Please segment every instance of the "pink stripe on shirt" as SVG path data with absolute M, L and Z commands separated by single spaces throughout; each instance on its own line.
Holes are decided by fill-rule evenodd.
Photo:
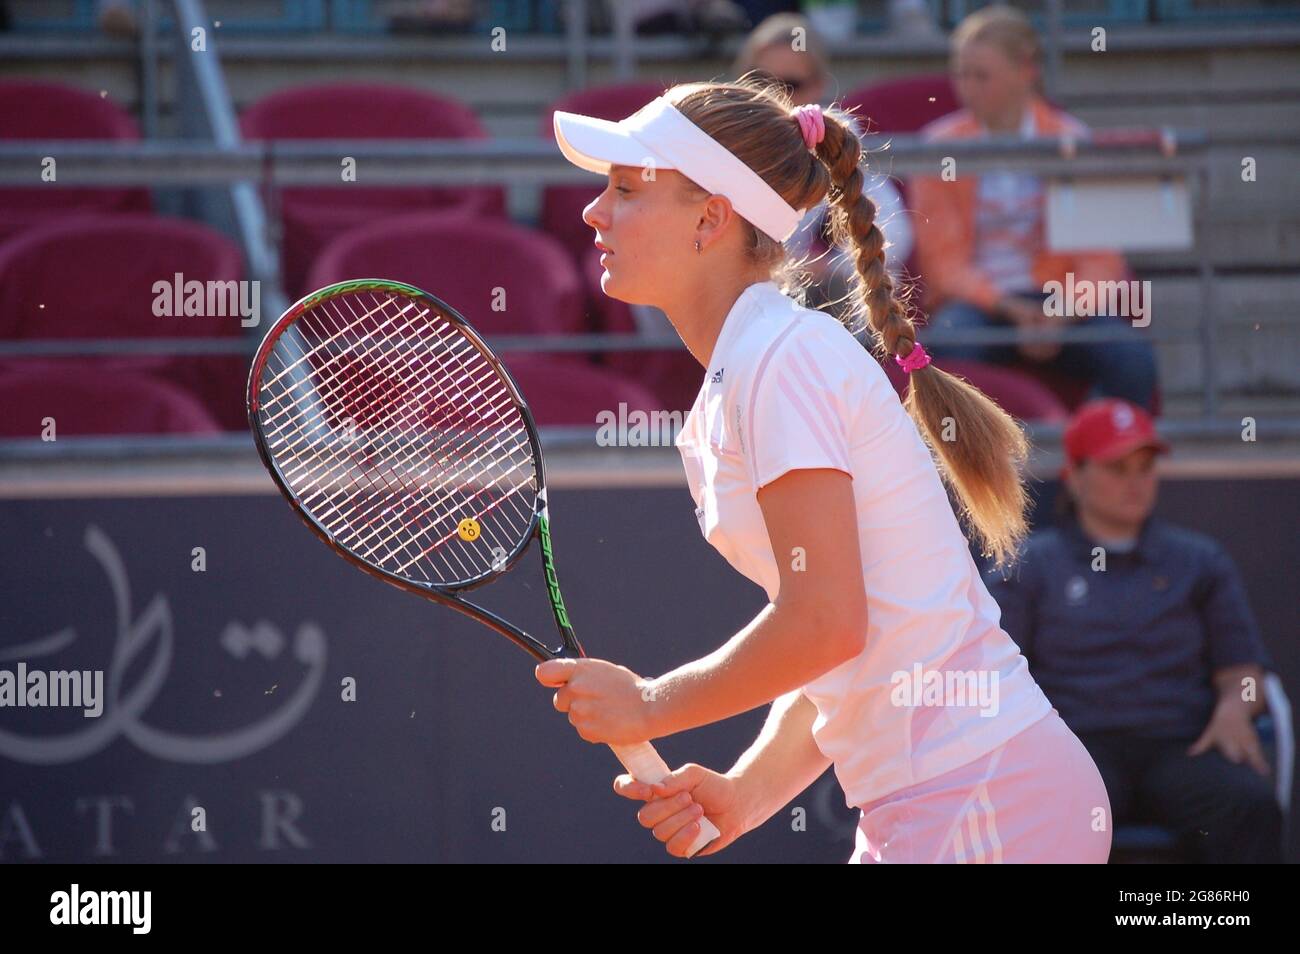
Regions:
M 803 382 L 792 381 L 783 373 L 777 380 L 779 389 L 803 420 L 809 431 L 829 460 L 851 473 L 848 462 L 838 448 L 834 447 L 806 403 L 804 397 L 797 392 L 804 387 Z
M 753 388 L 747 416 L 747 432 L 749 436 L 751 449 L 750 458 L 750 464 L 751 482 L 756 485 L 758 480 L 757 467 L 757 450 L 754 423 L 756 401 L 752 397 L 757 394 L 769 362 L 786 337 L 797 327 L 798 320 L 790 323 L 776 338 L 772 345 L 761 359 L 755 374 Z
M 804 372 L 819 385 L 823 394 L 829 395 L 834 392 L 822 372 L 815 362 L 802 341 L 795 341 L 793 355 L 797 363 L 802 363 Z M 820 413 L 827 426 L 829 434 L 838 435 L 843 443 L 847 430 L 847 422 L 841 421 L 830 406 L 824 400 L 812 400 L 813 405 Z

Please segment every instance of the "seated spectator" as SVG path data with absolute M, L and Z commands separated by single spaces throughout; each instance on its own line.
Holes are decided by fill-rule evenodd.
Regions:
M 795 106 L 825 101 L 831 75 L 826 43 L 805 17 L 795 14 L 777 14 L 763 21 L 745 40 L 733 68 L 738 75 L 753 72 L 787 88 Z M 855 269 L 851 249 L 834 248 L 829 231 L 829 203 L 824 201 L 808 211 L 795 234 L 785 244 L 792 261 L 807 255 L 812 284 L 807 291 L 807 303 L 811 308 L 832 305 L 852 296 L 850 281 Z M 877 222 L 887 238 L 887 267 L 896 280 L 912 249 L 912 229 L 899 192 L 887 175 L 877 173 L 865 186 L 868 197 L 877 205 Z
M 926 304 L 932 329 L 976 329 L 1005 323 L 1027 328 L 1060 328 L 1066 321 L 1043 306 L 1048 282 L 1064 282 L 1071 272 L 1076 283 L 1128 280 L 1124 259 L 1114 251 L 1051 252 L 1044 242 L 1044 186 L 1038 176 L 1024 173 L 965 175 L 958 169 L 955 178 L 917 177 L 911 185 L 920 275 L 926 285 Z M 963 108 L 924 127 L 922 137 L 932 142 L 1013 135 L 1029 138 L 1088 134 L 1086 125 L 1048 103 L 1039 92 L 1041 49 L 1036 34 L 1023 12 L 995 5 L 970 14 L 955 30 L 952 40 L 954 84 Z M 1093 396 L 1118 396 L 1150 409 L 1156 386 L 1156 365 L 1152 347 L 1126 316 L 1088 318 L 1126 327 L 1132 336 L 1119 341 L 1081 343 L 1033 342 L 1017 346 L 933 344 L 934 354 L 994 363 L 1037 362 L 1069 377 L 1091 381 Z
M 1064 443 L 1068 461 L 1061 493 L 1063 523 L 1030 536 L 1018 566 L 1007 573 L 989 573 L 990 589 L 1002 608 L 1002 625 L 1022 649 L 1032 673 L 1056 709 L 1092 755 L 1107 785 L 1115 826 L 1140 821 L 1175 830 L 1193 856 L 1201 862 L 1282 862 L 1282 816 L 1252 719 L 1265 709 L 1261 682 L 1274 663 L 1263 645 L 1234 562 L 1214 540 L 1151 517 L 1157 494 L 1155 455 L 1168 451 L 1144 411 L 1122 400 L 1110 399 L 1085 404 L 1068 423 Z

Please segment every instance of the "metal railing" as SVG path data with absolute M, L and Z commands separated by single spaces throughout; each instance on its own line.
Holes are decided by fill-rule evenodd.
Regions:
M 343 185 L 338 157 L 348 155 L 364 166 L 368 185 L 415 184 L 449 185 L 507 183 L 511 188 L 570 183 L 594 184 L 592 176 L 566 162 L 550 141 L 533 139 L 475 141 L 243 142 L 215 46 L 217 37 L 201 0 L 171 0 L 175 44 L 163 47 L 154 26 L 162 20 L 153 0 L 141 0 L 142 34 L 139 48 L 144 129 L 157 136 L 158 60 L 167 55 L 178 68 L 180 108 L 190 140 L 153 140 L 129 145 L 98 142 L 0 142 L 0 185 L 31 185 L 43 156 L 59 156 L 59 182 L 32 187 L 140 185 L 162 188 L 221 187 L 228 196 L 235 230 L 247 256 L 250 275 L 262 284 L 263 300 L 272 316 L 288 305 L 279 283 L 278 257 L 260 195 L 293 186 Z M 1167 130 L 1121 140 L 1079 142 L 1066 152 L 1059 141 L 1010 138 L 929 145 L 906 135 L 892 138 L 888 151 L 876 155 L 890 175 L 931 174 L 942 157 L 959 158 L 965 175 L 991 170 L 1031 171 L 1050 178 L 1144 175 L 1191 178 L 1196 183 L 1196 224 L 1208 222 L 1211 149 L 1238 142 L 1260 143 L 1260 136 L 1210 138 L 1200 132 Z M 1147 330 L 1152 340 L 1199 340 L 1206 379 L 1200 420 L 1170 423 L 1175 430 L 1207 435 L 1237 429 L 1238 423 L 1214 419 L 1219 409 L 1216 361 L 1215 266 L 1208 255 L 1200 255 L 1197 267 L 1200 313 L 1193 327 Z M 252 340 L 174 339 L 0 341 L 0 356 L 139 354 L 205 355 L 249 353 Z M 587 0 L 566 3 L 567 54 L 570 85 L 585 86 L 588 58 L 609 56 L 625 71 L 635 70 L 637 40 L 627 22 L 598 48 L 589 41 Z M 540 336 L 513 335 L 488 339 L 503 352 L 585 352 L 681 349 L 677 336 L 608 335 Z M 1070 327 L 1061 332 L 998 328 L 962 331 L 935 328 L 926 331 L 926 342 L 945 344 L 1112 340 L 1127 332 L 1124 328 Z M 202 56 L 190 44 L 194 29 L 206 29 L 207 47 Z M 1270 433 L 1295 434 L 1297 421 L 1278 420 Z M 1270 136 L 1268 145 L 1295 145 L 1300 135 Z M 334 0 L 331 8 L 336 14 L 349 0 Z
M 1066 14 L 1064 2 L 1051 0 L 1037 18 L 1043 32 L 1045 81 L 1051 95 L 1061 98 L 1064 53 L 1087 53 L 1093 40 L 1089 27 L 1109 23 L 1108 49 L 1117 51 L 1294 46 L 1300 42 L 1300 0 L 1282 8 L 1274 4 L 1256 11 L 1216 11 L 1176 0 L 1153 23 L 1087 13 L 1081 21 Z M 467 39 L 464 34 L 382 33 L 375 29 L 354 30 L 348 25 L 366 20 L 357 0 L 333 0 L 318 14 L 288 16 L 273 24 L 234 17 L 223 19 L 220 33 L 239 56 L 317 57 L 337 61 L 373 60 L 396 51 L 429 53 L 467 63 L 498 57 L 479 36 Z M 629 19 L 612 17 L 608 35 L 590 30 L 590 10 L 603 0 L 566 0 L 561 33 L 531 33 L 517 27 L 511 55 L 565 63 L 567 90 L 585 89 L 594 64 L 611 63 L 615 80 L 629 80 L 638 75 L 638 65 L 705 57 L 712 61 L 730 60 L 739 50 L 744 34 L 719 38 L 678 35 L 645 37 L 636 34 Z M 90 14 L 37 21 L 18 19 L 16 35 L 0 34 L 0 49 L 12 58 L 129 56 L 155 33 L 143 29 L 138 45 L 100 35 Z M 940 31 L 931 36 L 896 35 L 864 20 L 856 33 L 825 38 L 833 57 L 873 61 L 947 55 L 947 33 Z M 951 0 L 938 21 L 945 31 L 955 23 Z M 1161 24 L 1184 17 L 1187 24 L 1166 30 Z M 154 23 L 165 28 L 173 22 L 171 16 L 160 16 Z M 41 35 L 40 43 L 13 41 Z M 159 50 L 162 57 L 171 57 L 170 45 Z M 1052 13 L 1059 2 L 1062 16 Z M 78 0 L 88 10 L 89 0 Z M 944 6 L 932 0 L 932 9 Z
M 228 126 L 219 133 L 224 142 L 154 142 L 123 144 L 96 142 L 0 142 L 0 186 L 30 185 L 43 156 L 60 156 L 59 186 L 144 185 L 155 186 L 225 186 L 242 188 L 260 210 L 259 191 L 296 186 L 343 185 L 338 156 L 352 156 L 367 173 L 367 185 L 485 183 L 505 182 L 512 187 L 573 183 L 595 186 L 593 177 L 565 161 L 550 140 L 529 139 L 314 142 L 236 142 Z M 944 157 L 957 157 L 963 174 L 1015 169 L 1055 178 L 1086 178 L 1138 174 L 1195 180 L 1197 243 L 1209 218 L 1211 149 L 1239 141 L 1190 131 L 1160 130 L 1124 135 L 1111 130 L 1079 143 L 995 137 L 981 142 L 925 143 L 912 136 L 899 136 L 875 159 L 887 159 L 891 174 L 932 173 Z M 1238 432 L 1241 422 L 1218 419 L 1216 266 L 1204 251 L 1196 255 L 1200 314 L 1189 325 L 1144 330 L 1155 341 L 1199 341 L 1206 377 L 1201 419 L 1162 423 L 1170 435 L 1225 435 Z M 128 341 L 0 341 L 0 356 L 143 354 L 203 355 L 248 354 L 252 341 L 189 338 Z M 585 352 L 681 349 L 680 338 L 615 335 L 511 335 L 488 338 L 502 352 Z M 1107 341 L 1127 333 L 1128 329 L 1069 325 L 1061 331 L 996 328 L 973 330 L 926 329 L 926 343 L 1008 343 L 1038 341 Z M 1260 433 L 1289 438 L 1300 434 L 1300 420 L 1260 420 Z M 562 445 L 591 445 L 591 429 L 558 429 L 550 437 Z M 1030 423 L 1036 439 L 1056 439 L 1058 427 Z M 1268 140 L 1274 146 L 1300 144 L 1300 134 L 1278 134 Z M 266 231 L 255 213 L 243 226 L 254 239 Z M 212 114 L 233 122 L 218 98 Z
M 1094 0 L 1090 3 L 1045 0 L 1027 9 L 1034 22 L 1045 29 L 1056 11 L 1066 27 L 1125 24 L 1221 22 L 1269 22 L 1300 17 L 1300 0 L 1271 0 L 1225 5 L 1217 0 Z M 380 0 L 281 0 L 275 11 L 248 13 L 246 0 L 228 0 L 212 4 L 213 12 L 230 31 L 283 33 L 327 30 L 346 33 L 371 32 L 388 28 L 385 18 L 401 5 Z M 568 9 L 603 3 L 608 7 L 620 5 L 618 0 L 479 0 L 471 29 L 482 31 L 497 24 L 512 30 L 557 33 L 563 29 L 562 20 Z M 13 3 L 13 26 L 18 31 L 68 33 L 96 30 L 96 0 L 68 0 L 56 5 L 44 0 L 19 0 Z M 993 0 L 925 0 L 938 27 L 952 28 L 965 16 Z M 887 25 L 889 0 L 859 4 L 858 30 L 880 30 Z
M 458 141 L 309 141 L 241 142 L 233 130 L 233 113 L 216 103 L 210 112 L 228 125 L 217 129 L 215 143 L 149 142 L 128 145 L 93 142 L 0 142 L 0 185 L 30 184 L 43 156 L 59 156 L 59 186 L 226 184 L 244 199 L 241 236 L 262 262 L 250 270 L 278 290 L 273 251 L 265 242 L 266 227 L 258 194 L 293 186 L 357 186 L 340 176 L 339 156 L 351 156 L 366 173 L 366 185 L 414 184 L 455 185 L 505 183 L 512 187 L 558 183 L 594 184 L 592 176 L 566 162 L 552 143 L 541 139 Z M 1142 175 L 1194 180 L 1197 227 L 1209 221 L 1211 148 L 1225 143 L 1201 132 L 1169 130 L 1099 132 L 1092 141 L 1023 140 L 1013 136 L 932 144 L 903 135 L 890 140 L 888 151 L 876 153 L 878 167 L 893 175 L 932 174 L 944 158 L 957 158 L 964 176 L 992 170 L 1031 171 L 1053 180 Z M 1164 328 L 1149 333 L 1156 340 L 1199 340 L 1205 371 L 1202 417 L 1211 419 L 1219 410 L 1216 364 L 1215 266 L 1209 254 L 1197 258 L 1200 314 L 1193 327 Z M 928 329 L 925 340 L 935 344 L 1012 344 L 1037 341 L 1102 341 L 1123 339 L 1128 328 L 1083 326 L 1039 331 L 1010 327 L 973 330 Z M 681 348 L 678 338 L 599 336 L 520 336 L 492 339 L 503 351 L 597 351 Z M 0 342 L 0 354 L 161 353 L 169 342 L 102 342 Z M 228 353 L 241 347 L 221 339 L 189 339 L 170 343 L 180 353 Z M 1300 134 L 1276 136 L 1278 143 L 1300 143 Z M 276 315 L 284 308 L 265 298 L 267 310 Z M 182 9 L 197 0 L 178 0 Z M 211 346 L 210 352 L 184 350 Z
M 181 67 L 178 71 L 178 101 L 186 135 L 200 140 L 199 148 L 214 151 L 216 155 L 227 155 L 240 149 L 243 143 L 234 106 L 220 62 L 215 32 L 208 28 L 209 19 L 201 0 L 172 0 L 176 30 L 175 40 Z M 255 183 L 261 177 L 254 175 L 223 181 L 236 233 L 244 252 L 250 276 L 260 284 L 267 308 L 277 315 L 288 306 L 281 286 L 278 254 L 271 241 L 268 219 Z M 155 0 L 142 0 L 145 16 L 152 19 Z M 201 50 L 194 41 L 197 31 L 203 31 L 205 42 Z M 141 73 L 157 72 L 154 63 Z M 161 183 L 161 176 L 149 180 L 155 186 Z

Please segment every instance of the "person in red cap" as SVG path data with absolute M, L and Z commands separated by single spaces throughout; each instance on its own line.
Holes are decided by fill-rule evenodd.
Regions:
M 1268 763 L 1253 722 L 1265 709 L 1263 679 L 1275 666 L 1262 641 L 1234 563 L 1217 541 L 1152 517 L 1158 491 L 1155 459 L 1169 450 L 1144 410 L 1121 399 L 1104 399 L 1085 404 L 1066 425 L 1059 526 L 1033 533 L 1013 574 L 989 573 L 990 588 L 1002 609 L 1002 626 L 1020 647 L 1037 682 L 1098 764 L 1110 798 L 1113 824 L 1154 823 L 1177 832 L 1187 858 L 1203 862 L 1281 862 L 1283 821 Z
M 1152 419 L 1145 411 L 1126 401 L 1118 399 L 1104 399 L 1085 404 L 1072 418 L 1064 435 L 1064 447 L 1068 459 L 1075 462 L 1092 461 L 1113 461 L 1139 449 L 1150 449 L 1162 454 L 1168 452 L 1169 446 L 1157 436 Z

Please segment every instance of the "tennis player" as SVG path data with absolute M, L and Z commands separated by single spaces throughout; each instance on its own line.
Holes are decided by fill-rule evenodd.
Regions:
M 557 689 L 553 701 L 587 741 L 619 744 L 659 738 L 773 703 L 759 738 L 726 774 L 688 763 L 653 787 L 620 775 L 615 791 L 643 804 L 637 817 L 675 857 L 699 846 L 701 813 L 722 832 L 700 855 L 714 854 L 771 818 L 832 765 L 850 806 L 861 809 L 852 862 L 1106 862 L 1112 837 L 1108 795 L 1094 762 L 1035 683 L 1018 648 L 1005 632 L 953 511 L 934 457 L 986 552 L 1005 563 L 1024 537 L 1026 501 L 1018 470 L 1027 450 L 1020 427 L 978 391 L 931 365 L 885 268 L 886 243 L 863 187 L 863 148 L 852 115 L 814 105 L 796 108 L 778 91 L 745 76 L 736 83 L 680 84 L 619 123 L 557 111 L 557 143 L 570 162 L 608 177 L 608 186 L 583 214 L 604 253 L 603 291 L 616 299 L 661 307 L 705 370 L 698 396 L 678 440 L 703 535 L 736 569 L 765 590 L 770 604 L 716 651 L 653 679 L 600 659 L 550 661 L 537 666 L 538 681 Z M 856 252 L 854 325 L 866 321 L 878 346 L 911 375 L 906 413 L 882 369 L 846 326 L 828 314 L 803 307 L 782 246 L 807 210 L 829 194 L 837 243 Z

